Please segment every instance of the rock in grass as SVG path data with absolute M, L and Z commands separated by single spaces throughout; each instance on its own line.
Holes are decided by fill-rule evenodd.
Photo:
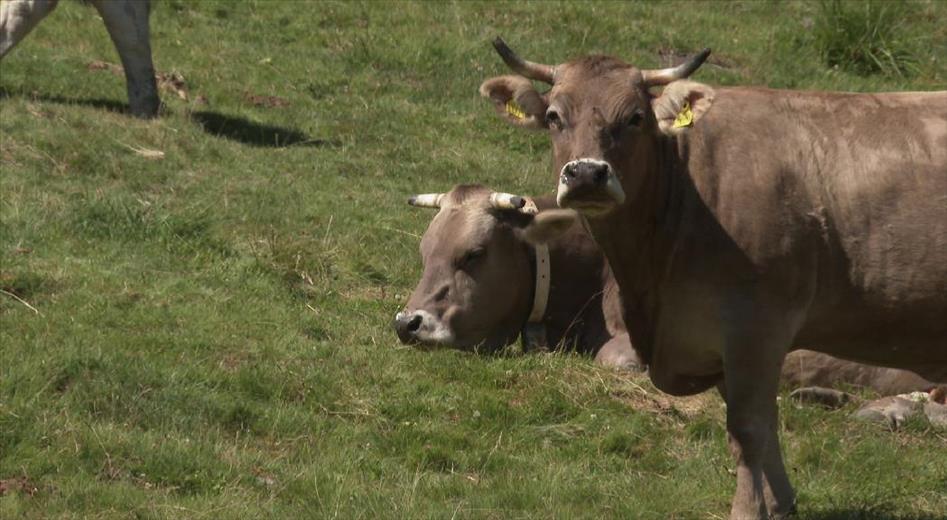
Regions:
M 847 393 L 829 388 L 819 387 L 804 387 L 795 390 L 789 394 L 790 399 L 800 403 L 821 405 L 827 408 L 834 409 L 842 407 L 852 399 L 851 395 Z

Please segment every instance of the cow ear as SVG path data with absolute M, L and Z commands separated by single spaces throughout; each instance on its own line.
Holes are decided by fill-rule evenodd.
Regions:
M 492 102 L 497 112 L 513 125 L 531 129 L 542 129 L 546 127 L 545 118 L 547 103 L 541 94 L 536 90 L 528 79 L 518 76 L 500 76 L 485 81 L 480 88 L 480 94 Z
M 567 232 L 577 220 L 578 216 L 574 210 L 553 209 L 540 212 L 536 215 L 522 231 L 522 235 L 525 240 L 532 244 L 543 244 L 555 239 Z
M 714 89 L 706 85 L 691 81 L 682 80 L 673 82 L 666 86 L 660 96 L 652 100 L 652 107 L 656 117 L 660 131 L 667 135 L 677 135 L 689 130 L 702 118 L 711 107 L 715 94 Z

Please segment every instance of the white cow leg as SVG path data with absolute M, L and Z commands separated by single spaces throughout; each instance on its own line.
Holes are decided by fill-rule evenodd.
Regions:
M 150 46 L 149 23 L 150 6 L 148 0 L 96 0 L 93 4 L 102 16 L 112 40 L 120 56 L 125 72 L 130 110 L 137 117 L 148 118 L 156 116 L 160 104 Z
M 57 6 L 58 0 L 7 0 L 0 3 L 0 59 L 4 56 L 15 46 L 46 16 Z
M 776 507 L 791 507 L 793 493 L 779 455 L 778 437 L 776 432 L 777 414 L 776 398 L 778 387 L 778 379 L 784 350 L 765 341 L 739 340 L 727 345 L 724 357 L 728 438 L 731 450 L 736 462 L 737 485 L 730 516 L 731 520 L 769 519 L 768 501 Z

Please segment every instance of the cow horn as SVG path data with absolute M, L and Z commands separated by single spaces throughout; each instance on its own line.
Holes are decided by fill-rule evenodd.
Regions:
M 548 65 L 531 62 L 521 58 L 511 49 L 507 45 L 500 37 L 496 37 L 492 43 L 497 52 L 506 64 L 514 71 L 524 77 L 535 80 L 542 81 L 549 84 L 553 84 L 555 79 L 556 67 Z
M 507 193 L 497 192 L 493 192 L 490 196 L 490 202 L 493 207 L 498 209 L 515 210 L 521 210 L 526 204 L 526 199 L 520 196 Z
M 441 207 L 441 203 L 445 194 L 441 193 L 431 193 L 425 194 L 412 195 L 408 200 L 408 204 L 415 207 L 432 208 L 436 209 Z
M 642 70 L 643 81 L 646 87 L 658 86 L 665 85 L 671 82 L 688 77 L 691 74 L 707 59 L 711 52 L 710 48 L 705 48 L 704 50 L 678 66 L 664 69 L 646 70 Z

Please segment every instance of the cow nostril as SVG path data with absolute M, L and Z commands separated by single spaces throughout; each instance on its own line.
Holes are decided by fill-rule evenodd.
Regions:
M 420 328 L 422 321 L 422 317 L 419 315 L 414 315 L 409 321 L 406 328 L 408 332 L 414 333 Z
M 601 167 L 595 170 L 594 177 L 594 181 L 597 183 L 601 183 L 605 182 L 607 175 L 607 167 Z
M 565 167 L 564 172 L 565 176 L 569 178 L 575 178 L 576 174 L 576 169 L 574 164 L 570 164 Z

